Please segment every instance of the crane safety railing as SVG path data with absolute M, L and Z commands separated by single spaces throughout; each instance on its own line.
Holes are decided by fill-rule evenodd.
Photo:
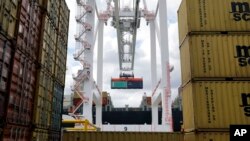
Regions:
M 91 123 L 86 119 L 82 120 L 62 120 L 62 123 L 67 124 L 72 123 L 77 124 L 75 123 L 80 123 L 81 127 L 67 128 L 63 128 L 63 130 L 70 131 L 98 131 L 101 129 L 99 128 L 93 124 Z

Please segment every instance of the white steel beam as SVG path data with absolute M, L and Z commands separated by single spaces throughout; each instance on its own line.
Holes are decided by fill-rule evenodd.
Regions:
M 152 111 L 151 110 L 152 118 L 152 123 L 150 123 L 154 126 L 159 125 L 158 120 L 158 105 L 153 105 L 152 103 L 152 109 L 151 107 Z
M 117 29 L 117 37 L 118 47 L 119 57 L 119 61 L 120 69 L 122 69 L 122 62 L 121 64 L 122 59 L 120 55 L 121 49 L 121 45 L 119 41 L 121 39 L 120 30 L 119 31 L 120 27 L 120 23 L 119 25 L 120 18 L 119 18 L 120 0 L 114 0 L 115 4 L 115 9 L 114 13 L 115 21 L 115 25 Z
M 150 21 L 150 35 L 151 41 L 150 39 L 151 43 L 151 77 L 152 91 L 156 85 L 157 81 L 157 71 L 156 73 L 157 68 L 156 53 L 156 42 L 155 29 L 155 25 L 154 21 Z
M 99 21 L 100 25 L 99 23 L 98 34 L 98 44 L 97 61 L 97 85 L 102 95 L 103 84 L 103 35 L 104 21 L 101 20 Z M 101 94 L 99 101 L 100 100 L 101 102 L 100 103 L 96 103 L 96 125 L 99 125 L 99 127 L 102 123 L 102 96 Z
M 159 90 L 158 89 L 154 95 L 152 95 L 152 105 L 157 105 L 161 102 L 162 98 L 162 91 Z
M 158 27 L 158 23 L 155 19 L 155 30 L 157 37 L 160 48 L 161 47 L 160 42 L 161 44 L 160 32 L 159 25 Z
M 161 87 L 163 91 L 162 96 L 162 110 L 163 108 L 162 115 L 162 124 L 165 125 L 169 126 L 171 129 L 169 130 L 172 130 L 171 124 L 171 111 L 170 92 L 170 79 L 169 60 L 169 52 L 168 41 L 168 37 L 167 10 L 167 5 L 166 0 L 159 0 L 159 16 L 160 24 L 159 22 L 160 30 L 160 34 L 161 56 L 162 74 L 162 78 Z
M 98 19 L 97 24 L 94 31 L 94 40 L 93 49 L 95 47 L 96 39 L 97 39 L 98 29 L 100 25 L 100 23 Z
M 87 102 L 83 103 L 83 114 L 84 118 L 85 118 L 91 122 L 89 123 L 93 123 L 92 115 L 92 111 L 93 93 L 93 58 L 94 46 L 93 48 L 94 42 L 94 31 L 93 29 L 90 31 L 86 32 L 86 35 L 88 43 L 92 46 L 89 51 L 84 54 L 84 57 L 87 63 L 88 62 L 90 64 L 89 73 L 89 79 L 85 81 L 84 81 L 83 85 L 85 96 L 90 100 Z M 90 13 L 86 14 L 86 21 L 88 24 L 92 25 L 92 28 L 95 24 L 95 10 L 93 10 L 92 13 Z M 89 5 L 94 8 L 95 6 L 95 1 L 93 0 L 89 0 L 85 3 L 88 5 Z
M 156 41 L 155 30 L 155 23 L 154 21 L 150 21 L 150 30 L 151 52 L 151 78 L 152 92 L 153 95 L 157 81 L 157 74 L 156 69 L 157 71 L 157 67 L 156 62 L 157 64 L 156 57 L 156 43 L 155 39 Z M 151 101 L 152 99 L 152 125 L 158 125 L 158 104 L 153 104 L 154 102 L 152 97 Z M 145 3 L 145 0 L 144 1 Z M 145 4 L 146 6 L 146 3 Z
M 98 44 L 97 59 L 97 85 L 101 92 L 103 88 L 103 35 L 104 25 L 104 21 L 101 20 L 99 21 L 100 25 L 99 23 L 98 34 Z
M 144 9 L 147 10 L 148 10 L 146 0 L 143 0 Z
M 138 14 L 140 14 L 139 11 L 139 4 L 140 0 L 135 0 L 135 17 L 134 18 L 135 24 L 133 36 L 133 45 L 132 54 L 133 52 L 132 59 L 132 69 L 134 69 L 134 61 L 135 55 L 136 41 L 137 30 L 138 24 L 141 24 L 137 22 L 139 22 L 139 20 L 138 20 L 140 15 Z

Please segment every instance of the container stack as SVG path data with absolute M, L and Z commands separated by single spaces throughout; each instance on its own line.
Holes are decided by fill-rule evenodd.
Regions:
M 0 141 L 15 140 L 21 140 L 25 141 L 34 140 L 50 140 L 56 141 L 60 139 L 61 116 L 66 66 L 67 43 L 69 19 L 69 10 L 64 0 L 31 0 L 1 0 L 0 3 Z M 63 35 L 58 33 L 63 31 Z
M 1 44 L 0 48 L 1 52 L 1 89 L 4 95 L 1 104 L 4 109 L 0 111 L 5 114 L 1 122 L 3 126 L 2 135 L 1 139 L 4 141 L 11 140 L 23 140 L 25 141 L 30 139 L 31 123 L 34 98 L 35 85 L 36 65 L 35 65 L 39 39 L 39 31 L 41 23 L 40 18 L 41 14 L 39 8 L 30 6 L 29 7 L 28 0 L 19 1 L 15 0 L 2 0 L 1 3 L 1 33 Z M 30 17 L 34 16 L 34 18 Z
M 250 2 L 246 2 L 241 0 L 230 1 L 226 0 L 182 0 L 178 13 L 181 63 L 182 83 L 181 91 L 183 110 L 183 126 L 185 134 L 184 141 L 205 141 L 209 140 L 218 141 L 229 141 L 229 129 L 231 124 L 250 124 L 249 112 L 246 107 L 250 105 L 249 101 L 250 97 L 250 23 L 246 16 L 250 10 L 249 8 Z
M 61 124 L 61 119 L 62 107 L 65 79 L 66 68 L 67 42 L 68 35 L 69 15 L 69 10 L 66 4 L 65 0 L 47 0 L 42 4 L 45 10 L 45 14 L 43 16 L 43 22 L 41 34 L 41 40 L 40 46 L 38 63 L 40 68 L 37 74 L 37 84 L 35 106 L 33 121 L 34 126 L 35 124 L 35 129 L 32 134 L 34 140 L 49 140 L 58 141 L 60 140 Z
M 6 107 L 8 96 L 7 83 L 8 83 L 10 78 L 9 74 L 11 70 L 11 60 L 13 55 L 12 50 L 13 52 L 13 46 L 7 36 L 9 35 L 3 32 L 3 26 L 1 18 L 2 20 L 3 14 L 1 10 L 0 17 L 1 30 L 0 33 L 0 141 L 3 135 L 3 131 L 5 120 L 6 114 Z M 2 4 L 1 7 L 3 6 Z M 5 24 L 4 26 L 6 26 Z

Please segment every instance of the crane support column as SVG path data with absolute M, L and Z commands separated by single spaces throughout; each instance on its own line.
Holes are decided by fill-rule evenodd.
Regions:
M 157 75 L 156 68 L 157 70 L 156 59 L 156 38 L 155 29 L 155 25 L 154 21 L 150 21 L 150 35 L 151 41 L 150 39 L 151 43 L 151 77 L 152 89 L 152 93 L 153 93 L 155 86 L 156 88 L 157 79 Z M 153 104 L 153 101 L 152 103 L 152 125 L 158 125 L 158 104 Z
M 97 85 L 100 91 L 102 92 L 103 88 L 103 34 L 104 26 L 104 22 L 103 20 L 99 20 L 98 35 L 98 43 L 97 66 Z M 102 124 L 102 94 L 101 92 L 100 101 L 99 103 L 96 103 L 96 125 L 98 125 L 98 126 Z
M 168 37 L 167 10 L 167 5 L 166 0 L 159 0 L 159 17 L 160 23 L 159 21 L 160 32 L 160 37 L 161 55 L 162 74 L 162 80 L 161 87 L 163 91 L 162 92 L 162 110 L 163 108 L 162 117 L 162 124 L 165 125 L 169 126 L 169 129 L 172 130 L 171 123 L 172 123 L 171 114 L 171 108 L 170 85 L 170 79 L 169 60 L 169 52 L 168 41 Z
M 90 65 L 88 75 L 89 75 L 88 77 L 89 79 L 83 83 L 84 93 L 87 98 L 88 98 L 88 102 L 84 102 L 83 105 L 83 114 L 84 118 L 86 118 L 91 123 L 93 123 L 92 112 L 93 91 L 93 58 L 94 46 L 93 48 L 94 42 L 94 30 L 92 29 L 91 31 L 87 32 L 86 33 L 86 39 L 91 46 L 92 46 L 89 51 L 84 54 L 85 59 Z M 92 26 L 93 28 L 95 24 L 95 10 L 92 10 L 92 12 L 86 15 L 86 22 Z M 95 6 L 95 1 L 93 0 L 87 0 L 86 3 L 86 4 L 91 6 L 93 9 Z

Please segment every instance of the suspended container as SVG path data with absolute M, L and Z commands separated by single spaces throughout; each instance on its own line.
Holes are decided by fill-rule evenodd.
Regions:
M 6 116 L 7 114 L 7 123 L 18 124 L 16 125 L 26 126 L 30 126 L 32 118 L 34 100 L 36 77 L 36 65 L 23 54 L 17 50 L 16 50 L 14 58 L 13 68 L 12 73 L 10 87 L 9 98 L 7 110 Z
M 193 32 L 208 32 L 206 31 L 213 32 L 245 32 L 250 31 L 250 21 L 249 23 L 250 18 L 249 14 L 250 8 L 250 1 L 236 0 L 233 1 L 225 0 L 182 0 L 181 4 L 178 11 L 179 36 L 180 43 L 183 42 L 188 33 Z
M 19 8 L 19 4 L 17 0 L 1 0 L 0 5 L 0 32 L 1 32 L 7 37 L 10 39 L 11 39 L 15 38 L 16 24 L 17 16 L 18 18 L 17 12 Z
M 190 133 L 185 133 L 184 136 L 184 141 L 228 141 L 230 140 L 230 136 L 229 132 L 194 132 Z
M 63 137 L 62 141 L 83 141 L 87 140 L 92 141 L 164 141 L 183 141 L 183 134 L 179 133 L 161 133 L 153 132 L 155 133 L 149 132 L 63 132 Z
M 182 85 L 184 85 L 192 79 L 206 79 L 217 80 L 234 79 L 232 78 L 250 80 L 250 35 L 245 35 L 241 34 L 237 35 L 212 35 L 206 34 L 208 35 L 196 35 L 188 36 L 180 48 L 181 66 L 182 81 Z
M 141 78 L 112 78 L 111 81 L 111 89 L 142 89 L 143 87 L 143 79 Z
M 194 131 L 211 130 L 215 129 L 218 130 L 229 130 L 231 124 L 249 124 L 250 120 L 249 116 L 250 114 L 248 109 L 250 104 L 250 81 L 195 81 L 197 82 L 188 83 L 181 91 L 183 110 L 183 127 L 186 132 Z
M 17 48 L 27 55 L 35 61 L 39 60 L 38 59 L 38 56 L 41 38 L 41 35 L 40 35 L 42 27 L 42 10 L 39 6 L 38 7 L 36 2 L 32 1 L 32 3 L 28 0 L 22 0 L 21 9 L 20 13 L 17 38 Z
M 111 89 L 126 89 L 127 87 L 127 82 L 125 81 L 111 81 Z
M 130 89 L 142 89 L 143 87 L 143 82 L 141 81 L 135 81 L 131 80 L 133 81 L 130 80 L 128 81 L 127 82 L 127 88 Z
M 20 126 L 13 125 L 9 124 L 7 124 L 3 130 L 3 133 L 2 137 L 3 135 L 2 141 L 30 141 L 30 136 L 31 128 Z

